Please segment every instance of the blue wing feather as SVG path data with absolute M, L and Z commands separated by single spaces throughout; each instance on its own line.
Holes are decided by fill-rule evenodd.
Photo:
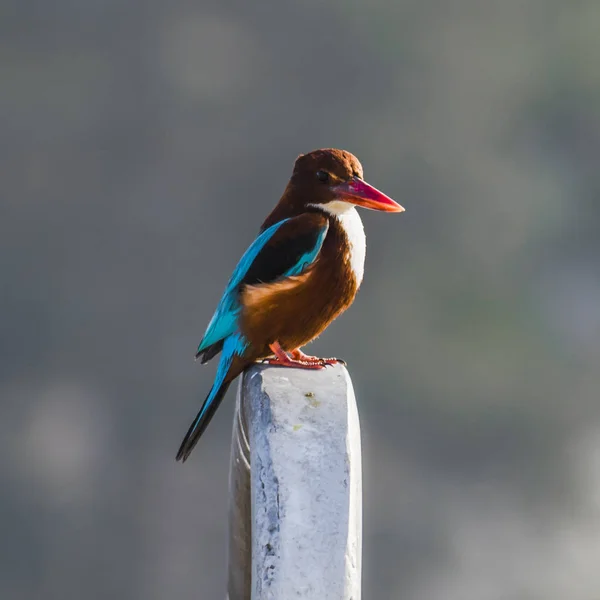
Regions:
M 223 295 L 198 348 L 199 353 L 235 332 L 237 328 L 237 320 L 241 308 L 238 301 L 237 288 L 256 257 L 279 228 L 287 219 L 274 224 L 259 235 L 246 251 L 238 263 L 228 283 Z
M 323 227 L 320 232 L 313 248 L 302 255 L 294 266 L 286 270 L 282 276 L 283 277 L 289 277 L 302 274 L 308 265 L 313 263 L 319 253 L 329 227 Z
M 259 254 L 269 243 L 280 227 L 293 219 L 285 219 L 273 225 L 260 234 L 245 252 L 236 267 L 226 287 L 225 291 L 200 343 L 198 349 L 198 355 L 237 331 L 238 327 L 238 319 L 241 309 L 238 293 L 240 285 L 248 273 Z M 317 236 L 312 238 L 311 247 L 296 260 L 294 264 L 280 273 L 280 277 L 287 277 L 301 274 L 317 257 L 328 230 L 328 225 L 325 220 L 325 225 L 316 230 Z

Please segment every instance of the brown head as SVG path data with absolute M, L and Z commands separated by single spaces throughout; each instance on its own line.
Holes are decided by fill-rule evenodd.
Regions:
M 303 213 L 308 207 L 321 207 L 328 212 L 337 212 L 337 210 L 331 210 L 348 204 L 385 212 L 402 212 L 404 209 L 392 199 L 364 181 L 362 165 L 354 155 L 347 151 L 336 149 L 320 149 L 297 157 L 292 176 L 279 204 L 267 220 L 272 223 L 281 218 Z

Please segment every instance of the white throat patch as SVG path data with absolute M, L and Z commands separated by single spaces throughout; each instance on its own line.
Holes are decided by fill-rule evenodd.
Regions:
M 343 201 L 336 200 L 325 204 L 317 205 L 313 205 L 336 217 L 339 221 L 348 239 L 350 250 L 349 262 L 357 283 L 357 288 L 361 284 L 364 272 L 364 265 L 366 253 L 366 239 L 362 221 L 354 205 Z

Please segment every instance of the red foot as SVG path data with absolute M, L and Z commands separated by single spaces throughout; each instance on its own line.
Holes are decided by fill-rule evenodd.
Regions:
M 291 367 L 312 370 L 319 370 L 325 368 L 325 364 L 319 362 L 294 358 L 291 358 L 282 348 L 278 342 L 275 342 L 269 346 L 275 355 L 275 358 L 265 359 L 263 362 L 267 364 L 285 367 Z
M 310 363 L 296 360 L 289 358 L 285 360 L 281 360 L 277 358 L 267 358 L 262 361 L 262 363 L 276 366 L 297 368 L 309 370 L 320 370 L 326 367 L 325 365 L 317 363 Z
M 300 360 L 307 363 L 323 365 L 324 366 L 328 365 L 343 364 L 347 364 L 343 360 L 335 358 L 321 358 L 305 354 L 300 348 L 298 348 L 291 351 L 290 354 L 293 359 Z

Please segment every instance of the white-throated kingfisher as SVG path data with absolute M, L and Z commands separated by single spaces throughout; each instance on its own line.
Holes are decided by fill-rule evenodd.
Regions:
M 365 237 L 362 222 L 354 206 L 386 212 L 403 212 L 403 207 L 363 180 L 363 168 L 357 158 L 347 151 L 335 149 L 320 149 L 298 157 L 290 180 L 279 202 L 264 222 L 256 239 L 247 250 L 236 267 L 195 355 L 203 364 L 221 352 L 213 386 L 182 442 L 176 458 L 182 461 L 187 459 L 219 406 L 231 382 L 249 365 L 261 359 L 275 365 L 308 369 L 320 369 L 340 361 L 336 359 L 322 359 L 304 354 L 300 348 L 320 335 L 330 323 L 350 306 L 362 281 L 365 256 Z

